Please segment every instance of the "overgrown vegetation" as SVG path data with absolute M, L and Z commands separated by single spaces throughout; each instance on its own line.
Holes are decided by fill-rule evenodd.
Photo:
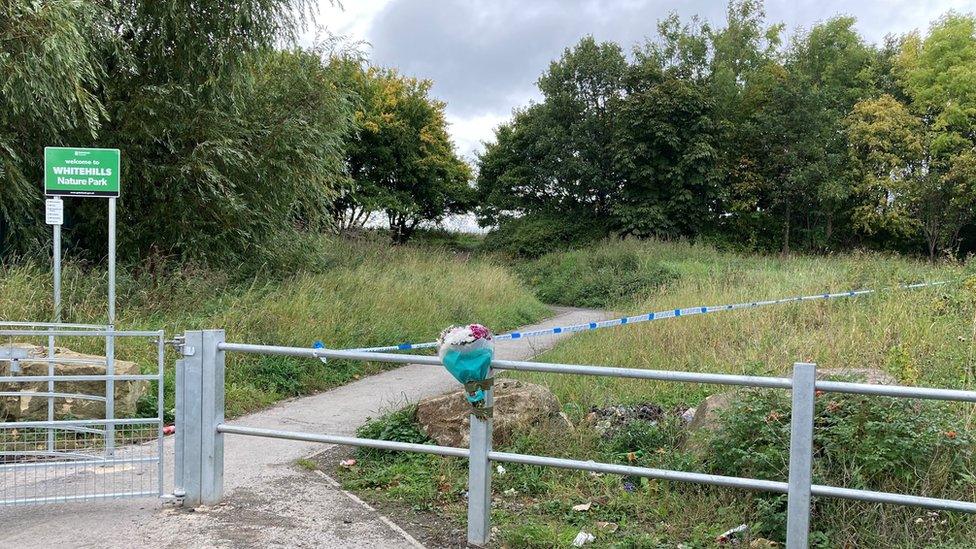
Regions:
M 482 250 L 489 252 L 498 252 L 520 258 L 535 258 L 547 253 L 582 247 L 606 237 L 608 233 L 607 228 L 588 220 L 555 214 L 530 214 L 519 218 L 501 219 L 498 227 L 487 234 L 484 240 Z
M 355 347 L 433 338 L 445 325 L 478 321 L 504 330 L 541 318 L 547 311 L 505 268 L 482 260 L 467 260 L 438 249 L 405 247 L 392 250 L 380 242 L 349 243 L 342 240 L 321 238 L 308 245 L 319 253 L 313 258 L 321 263 L 295 263 L 295 274 L 261 273 L 237 278 L 228 273 L 189 265 L 161 273 L 120 269 L 118 283 L 118 324 L 127 329 L 164 329 L 168 337 L 185 329 L 223 328 L 233 340 L 308 347 L 319 338 L 332 348 Z M 312 361 L 283 357 L 234 355 L 227 358 L 227 412 L 231 416 L 258 409 L 280 399 L 336 386 L 385 367 L 375 364 Z M 50 270 L 35 263 L 0 267 L 0 319 L 45 319 L 51 316 Z M 70 262 L 64 268 L 63 301 L 65 321 L 88 322 L 105 317 L 106 272 Z M 147 370 L 155 370 L 154 348 L 144 342 L 121 338 L 117 357 L 136 361 Z M 58 343 L 78 350 L 101 353 L 105 348 L 97 341 L 66 338 Z M 172 407 L 172 377 L 167 381 L 167 411 Z M 151 395 L 144 404 L 149 410 L 156 405 Z
M 903 399 L 871 397 L 860 395 L 820 394 L 816 402 L 813 479 L 816 484 L 915 494 L 934 494 L 953 499 L 971 500 L 976 493 L 976 464 L 972 426 L 949 405 Z M 706 466 L 718 474 L 784 481 L 788 478 L 791 405 L 786 392 L 755 392 L 744 393 L 729 409 L 721 412 L 720 430 L 709 441 Z M 815 538 L 829 540 L 844 528 L 845 508 L 851 505 L 832 498 L 817 498 L 814 504 Z M 778 540 L 785 539 L 786 497 L 767 495 L 764 504 L 767 516 L 754 529 L 761 535 Z M 867 530 L 846 534 L 848 543 L 857 546 L 879 546 L 887 542 L 890 525 L 881 525 L 880 532 Z M 976 522 L 953 516 L 953 527 L 973 533 Z M 917 530 L 915 541 L 933 542 Z M 962 539 L 957 532 L 948 536 Z M 893 510 L 895 516 L 905 511 Z
M 594 246 L 574 251 L 548 254 L 536 260 L 517 264 L 516 271 L 542 301 L 554 304 L 598 308 L 612 307 L 642 294 L 649 293 L 677 277 L 675 273 L 664 267 L 649 261 L 632 245 L 616 245 Z
M 927 264 L 878 254 L 786 259 L 725 253 L 704 245 L 627 241 L 603 244 L 601 253 L 637 255 L 643 264 L 659 266 L 679 275 L 664 285 L 633 296 L 623 312 L 633 313 L 704 304 L 710 305 L 854 288 L 883 288 L 909 281 L 950 280 L 945 287 L 914 291 L 887 291 L 854 299 L 812 302 L 659 321 L 576 335 L 540 357 L 545 361 L 660 369 L 768 375 L 787 375 L 795 361 L 813 361 L 821 368 L 877 368 L 895 377 L 900 383 L 971 389 L 976 385 L 976 347 L 972 340 L 976 310 L 972 266 Z M 720 419 L 725 430 L 689 437 L 679 413 L 725 388 L 675 383 L 638 383 L 622 379 L 525 373 L 516 377 L 549 386 L 578 428 L 570 437 L 541 431 L 523 431 L 503 450 L 683 470 L 785 480 L 789 423 L 788 392 L 748 392 Z M 493 476 L 495 543 L 512 547 L 565 547 L 581 529 L 597 535 L 596 547 L 710 547 L 717 535 L 744 522 L 753 536 L 782 541 L 785 500 L 769 494 L 505 464 L 506 473 Z M 824 394 L 817 397 L 816 482 L 968 500 L 976 500 L 976 463 L 973 456 L 974 418 L 972 405 L 923 403 L 909 400 Z M 816 546 L 967 547 L 976 534 L 976 522 L 967 515 L 817 497 L 813 522 Z M 464 522 L 466 462 L 444 458 L 403 458 L 391 456 L 365 456 L 356 468 L 342 473 L 344 483 L 369 495 L 432 512 L 443 519 Z M 593 408 L 652 403 L 662 411 L 660 417 L 637 420 L 602 434 L 586 417 Z M 398 429 L 412 433 L 416 430 L 398 416 Z M 573 511 L 573 505 L 591 503 L 589 511 Z

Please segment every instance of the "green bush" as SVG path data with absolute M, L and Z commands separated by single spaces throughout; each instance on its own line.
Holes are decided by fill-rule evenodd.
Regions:
M 815 417 L 813 477 L 815 483 L 851 488 L 927 495 L 969 500 L 976 485 L 974 474 L 973 435 L 965 426 L 965 420 L 944 404 L 920 401 L 857 395 L 822 394 L 817 397 Z M 779 391 L 748 391 L 726 411 L 720 413 L 720 426 L 710 438 L 707 461 L 712 473 L 784 481 L 788 478 L 791 405 L 789 395 Z M 759 526 L 761 534 L 782 539 L 785 531 L 785 497 L 769 495 L 762 499 L 764 521 Z M 814 513 L 827 518 L 836 499 L 815 500 Z
M 486 235 L 481 247 L 484 251 L 504 253 L 523 258 L 534 258 L 553 252 L 588 245 L 606 237 L 609 233 L 608 229 L 600 223 L 587 218 L 551 215 L 533 214 L 518 218 L 504 219 L 497 228 Z
M 658 287 L 676 278 L 677 274 L 662 265 L 643 260 L 636 250 L 624 247 L 595 247 L 574 251 L 549 254 L 520 266 L 516 270 L 544 303 L 585 307 L 608 307 L 634 297 L 638 294 Z
M 668 415 L 656 421 L 650 421 L 638 419 L 627 423 L 611 438 L 602 442 L 601 447 L 602 452 L 610 459 L 616 461 L 634 461 L 654 463 L 648 458 L 657 454 L 673 452 L 678 447 L 683 434 L 681 419 L 676 415 Z
M 416 406 L 412 405 L 387 414 L 379 418 L 369 420 L 357 430 L 357 436 L 363 438 L 421 444 L 433 443 L 421 430 L 415 418 L 416 414 Z M 357 450 L 357 455 L 364 459 L 382 457 L 393 460 L 408 458 L 413 455 L 409 453 L 374 449 L 362 447 Z

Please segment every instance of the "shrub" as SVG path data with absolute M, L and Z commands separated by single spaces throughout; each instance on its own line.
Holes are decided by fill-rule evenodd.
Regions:
M 357 436 L 363 438 L 421 444 L 431 443 L 432 442 L 421 430 L 415 419 L 416 413 L 416 406 L 412 405 L 387 414 L 379 418 L 369 420 L 357 430 Z M 414 455 L 410 453 L 371 449 L 363 447 L 358 449 L 357 453 L 362 459 L 383 457 L 392 460 L 404 459 Z
M 660 286 L 676 278 L 677 274 L 663 266 L 643 261 L 635 249 L 620 247 L 594 247 L 575 251 L 549 254 L 519 267 L 518 272 L 541 300 L 547 303 L 587 307 L 607 307 L 633 297 L 637 294 Z
M 945 497 L 967 499 L 974 486 L 973 435 L 965 428 L 965 423 L 944 404 L 911 400 L 855 395 L 826 394 L 817 397 L 815 417 L 813 479 L 815 483 L 852 488 L 933 495 L 941 494 Z M 729 409 L 720 414 L 720 426 L 709 440 L 709 454 L 706 459 L 713 473 L 785 481 L 789 475 L 790 395 L 777 391 L 748 391 Z M 785 497 L 771 495 L 762 499 L 764 522 L 759 526 L 763 534 L 782 538 L 785 528 Z M 826 499 L 815 502 L 815 513 L 820 512 L 837 501 Z
M 483 251 L 500 252 L 523 258 L 534 258 L 553 252 L 587 245 L 606 237 L 609 233 L 608 229 L 600 223 L 587 218 L 553 215 L 532 214 L 519 218 L 513 218 L 502 221 L 498 227 L 487 234 L 482 244 Z
M 672 451 L 679 446 L 683 431 L 680 417 L 673 415 L 661 417 L 658 421 L 650 421 L 638 419 L 630 421 L 621 427 L 612 437 L 602 443 L 602 452 L 612 459 L 618 461 L 646 461 L 644 458 L 654 455 L 662 450 Z

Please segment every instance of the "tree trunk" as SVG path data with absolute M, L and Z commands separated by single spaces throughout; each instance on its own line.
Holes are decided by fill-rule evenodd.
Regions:
M 790 242 L 791 220 L 791 207 L 787 206 L 785 214 L 785 218 L 783 238 L 783 242 L 782 255 L 789 255 L 790 251 Z

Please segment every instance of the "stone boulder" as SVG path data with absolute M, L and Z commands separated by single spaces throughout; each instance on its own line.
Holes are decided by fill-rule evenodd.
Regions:
M 719 415 L 720 411 L 726 410 L 735 402 L 736 398 L 740 391 L 732 391 L 730 392 L 714 394 L 709 396 L 696 407 L 693 411 L 692 418 L 688 426 L 689 431 L 713 431 L 718 427 Z
M 493 444 L 503 444 L 511 439 L 515 430 L 530 427 L 546 427 L 561 431 L 571 431 L 574 427 L 562 410 L 558 399 L 545 387 L 512 379 L 496 379 L 494 387 Z M 462 389 L 454 392 L 421 400 L 417 407 L 416 417 L 424 433 L 442 446 L 467 447 L 469 443 L 469 420 L 470 408 Z
M 0 401 L 0 417 L 7 421 L 47 420 L 47 396 L 1 396 Z M 55 347 L 55 358 L 72 359 L 70 363 L 54 362 L 55 375 L 104 375 L 106 369 L 103 356 L 83 354 L 61 347 Z M 115 417 L 127 417 L 135 414 L 138 400 L 149 391 L 149 381 L 115 381 Z M 55 398 L 55 416 L 59 418 L 68 417 L 83 419 L 95 419 L 104 418 L 105 402 L 76 398 Z M 47 375 L 49 362 L 31 361 L 30 357 L 42 358 L 47 356 L 47 347 L 17 343 L 3 346 L 24 349 L 29 358 L 20 361 L 21 371 L 18 375 L 29 376 Z M 55 392 L 105 396 L 105 381 L 69 382 L 55 382 Z M 29 382 L 25 383 L 0 383 L 0 392 L 47 392 L 47 382 Z M 141 373 L 137 363 L 115 359 L 115 374 L 128 375 Z M 8 375 L 10 363 L 3 363 L 3 375 Z

